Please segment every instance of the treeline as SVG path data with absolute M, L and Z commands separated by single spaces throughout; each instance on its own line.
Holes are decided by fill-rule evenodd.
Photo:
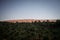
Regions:
M 14 23 L 4 22 L 0 22 L 0 40 L 60 40 L 60 20 L 55 21 L 57 22 L 39 22 L 25 23 L 17 23 L 19 22 Z

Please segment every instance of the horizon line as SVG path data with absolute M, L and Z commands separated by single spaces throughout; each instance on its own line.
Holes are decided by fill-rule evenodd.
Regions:
M 0 20 L 0 21 L 4 21 L 13 20 L 60 20 L 60 19 L 34 19 L 30 18 L 32 19 L 10 19 Z

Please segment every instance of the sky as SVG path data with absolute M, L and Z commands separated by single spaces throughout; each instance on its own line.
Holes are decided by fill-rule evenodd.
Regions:
M 60 0 L 0 0 L 0 20 L 5 20 L 18 19 L 60 19 Z

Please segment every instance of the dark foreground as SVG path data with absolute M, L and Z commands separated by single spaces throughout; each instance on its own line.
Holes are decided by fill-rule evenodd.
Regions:
M 55 21 L 57 22 L 39 22 L 25 23 L 14 23 L 4 22 L 0 22 L 0 40 L 60 40 L 60 20 Z

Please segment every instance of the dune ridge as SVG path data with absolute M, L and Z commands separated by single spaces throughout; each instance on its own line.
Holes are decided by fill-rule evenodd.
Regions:
M 19 22 L 30 22 L 28 23 L 35 22 L 56 22 L 56 20 L 45 20 L 33 19 L 21 19 L 17 20 L 6 20 L 2 22 L 10 22 L 14 23 Z

